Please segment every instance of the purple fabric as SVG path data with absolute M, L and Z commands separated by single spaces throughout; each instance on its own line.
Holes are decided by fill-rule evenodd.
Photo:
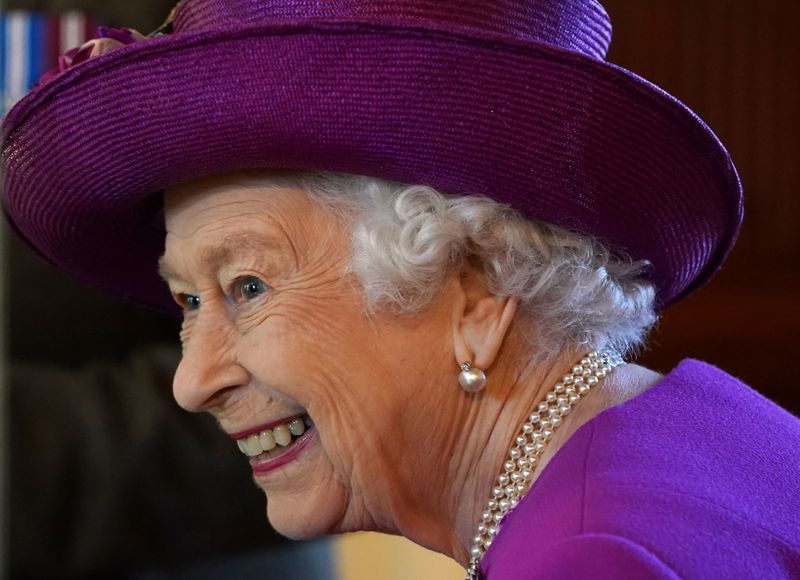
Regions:
M 229 0 L 193 0 L 181 2 L 176 9 L 174 26 L 176 32 L 189 32 L 217 27 L 220 22 L 248 25 L 284 19 L 336 19 L 393 24 L 402 23 L 448 22 L 462 26 L 542 43 L 580 53 L 598 60 L 605 59 L 611 39 L 611 22 L 604 8 L 595 0 L 542 0 L 523 2 L 516 0 L 495 0 L 490 2 L 454 0 L 340 0 L 329 2 L 282 0 L 233 2 Z
M 582 579 L 800 579 L 800 420 L 734 378 L 705 363 L 686 359 L 653 388 L 621 405 L 606 410 L 582 426 L 548 464 L 528 494 L 504 520 L 500 533 L 482 561 L 487 580 Z
M 12 229 L 46 260 L 93 286 L 171 312 L 179 312 L 157 273 L 157 259 L 164 247 L 161 191 L 185 180 L 246 168 L 287 167 L 370 175 L 403 182 L 425 184 L 454 195 L 486 195 L 533 217 L 596 237 L 618 253 L 650 263 L 645 274 L 655 283 L 658 307 L 664 307 L 697 288 L 717 271 L 736 240 L 743 214 L 741 182 L 726 150 L 696 115 L 676 99 L 632 73 L 602 60 L 611 33 L 607 15 L 595 0 L 533 0 L 526 2 L 467 0 L 341 0 L 184 0 L 175 14 L 174 33 L 135 42 L 69 68 L 25 97 L 3 120 L 3 205 Z

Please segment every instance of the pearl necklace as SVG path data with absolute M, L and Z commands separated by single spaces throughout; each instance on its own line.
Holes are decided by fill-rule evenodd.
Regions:
M 545 395 L 544 399 L 523 425 L 497 479 L 490 498 L 478 524 L 470 554 L 471 558 L 467 570 L 466 580 L 477 580 L 479 562 L 499 531 L 501 521 L 527 492 L 534 473 L 547 442 L 551 440 L 554 431 L 562 422 L 562 417 L 568 415 L 574 405 L 614 368 L 625 362 L 616 351 L 608 350 L 601 353 L 590 352 Z

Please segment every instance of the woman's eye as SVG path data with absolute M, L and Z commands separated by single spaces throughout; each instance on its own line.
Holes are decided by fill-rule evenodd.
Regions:
M 267 291 L 269 287 L 267 284 L 258 278 L 249 275 L 238 282 L 238 292 L 245 301 L 253 300 Z
M 199 309 L 200 305 L 200 297 L 196 295 L 184 294 L 180 296 L 186 310 L 195 310 Z

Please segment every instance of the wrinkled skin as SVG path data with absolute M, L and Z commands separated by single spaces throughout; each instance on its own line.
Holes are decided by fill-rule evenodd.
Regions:
M 174 379 L 174 397 L 185 410 L 212 412 L 224 430 L 233 432 L 308 410 L 316 425 L 319 437 L 299 459 L 257 480 L 269 497 L 269 519 L 276 529 L 293 538 L 306 538 L 340 529 L 361 529 L 385 526 L 385 501 L 413 501 L 404 490 L 413 489 L 420 472 L 439 468 L 426 450 L 437 437 L 445 438 L 450 425 L 430 421 L 443 401 L 434 397 L 440 385 L 452 383 L 455 375 L 449 312 L 443 306 L 422 317 L 367 316 L 358 286 L 344 275 L 349 246 L 344 227 L 301 193 L 283 190 L 264 192 L 208 180 L 202 190 L 195 187 L 169 193 L 166 206 L 167 239 L 164 262 L 175 272 L 169 286 L 180 302 L 183 294 L 200 296 L 201 307 L 187 312 L 181 336 L 185 354 Z M 237 281 L 254 275 L 271 288 L 250 301 L 237 296 Z M 252 235 L 235 249 L 212 259 L 208 252 L 233 236 Z
M 378 530 L 400 534 L 465 563 L 474 525 L 515 432 L 538 398 L 577 357 L 577 352 L 523 377 L 516 362 L 528 356 L 511 324 L 517 306 L 514 299 L 491 297 L 480 277 L 466 267 L 448 278 L 434 303 L 422 313 L 399 315 L 380 310 L 368 316 L 357 280 L 345 274 L 350 248 L 347 224 L 297 190 L 265 187 L 243 172 L 196 181 L 167 191 L 165 202 L 167 236 L 162 272 L 185 315 L 181 336 L 184 353 L 174 381 L 174 396 L 183 409 L 211 412 L 226 432 L 235 432 L 307 411 L 315 423 L 315 438 L 297 459 L 255 480 L 268 496 L 268 518 L 277 531 L 296 539 L 343 531 Z M 481 396 L 467 394 L 457 386 L 458 361 L 469 360 L 489 371 L 491 387 Z M 596 407 L 587 404 L 583 420 L 578 412 L 562 425 L 563 441 L 552 441 L 552 454 L 580 423 L 614 401 L 596 396 Z

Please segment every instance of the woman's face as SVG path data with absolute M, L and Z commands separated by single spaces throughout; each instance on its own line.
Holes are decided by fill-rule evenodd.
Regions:
M 168 191 L 165 204 L 167 235 L 161 270 L 185 315 L 182 331 L 183 357 L 174 379 L 174 396 L 187 410 L 212 412 L 225 432 L 240 435 L 240 448 L 256 454 L 251 445 L 272 446 L 271 438 L 286 441 L 285 425 L 300 433 L 297 417 L 314 425 L 285 447 L 275 442 L 275 449 L 251 459 L 255 480 L 268 496 L 268 516 L 274 527 L 291 538 L 307 538 L 330 532 L 384 527 L 391 511 L 412 500 L 420 478 L 443 468 L 429 443 L 448 436 L 451 427 L 441 411 L 446 402 L 437 394 L 458 390 L 454 383 L 457 371 L 452 351 L 452 312 L 446 301 L 439 301 L 422 316 L 366 315 L 358 283 L 343 274 L 350 254 L 347 228 L 299 191 L 283 188 L 265 190 L 244 176 L 202 180 Z

